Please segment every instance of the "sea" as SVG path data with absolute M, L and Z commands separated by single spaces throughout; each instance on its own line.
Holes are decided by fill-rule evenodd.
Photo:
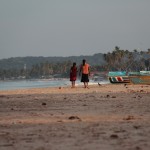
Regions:
M 8 90 L 23 89 L 38 88 L 55 87 L 64 87 L 71 86 L 71 83 L 69 79 L 64 79 L 64 78 L 62 79 L 40 79 L 24 80 L 12 80 L 0 81 L 0 90 Z M 100 83 L 101 84 L 109 84 L 109 81 L 106 79 L 98 81 L 91 80 L 89 81 L 89 85 L 92 85 Z M 77 80 L 76 82 L 76 86 L 81 85 L 82 85 L 84 84 L 79 81 L 81 80 Z

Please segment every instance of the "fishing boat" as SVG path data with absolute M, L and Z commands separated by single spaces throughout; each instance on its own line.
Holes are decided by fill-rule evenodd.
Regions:
M 130 81 L 126 71 L 110 71 L 112 72 L 108 72 L 108 78 L 111 84 L 112 83 L 130 83 Z
M 150 71 L 140 71 L 139 74 L 135 75 L 130 75 L 128 76 L 131 83 L 136 84 L 150 84 Z

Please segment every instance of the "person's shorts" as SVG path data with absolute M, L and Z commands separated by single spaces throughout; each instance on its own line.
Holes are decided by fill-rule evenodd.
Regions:
M 82 82 L 89 82 L 89 75 L 87 74 L 82 74 L 81 81 Z

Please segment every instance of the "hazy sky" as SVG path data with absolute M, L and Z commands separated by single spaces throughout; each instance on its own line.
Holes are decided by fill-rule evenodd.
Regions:
M 127 49 L 131 51 L 135 49 L 146 50 L 150 47 L 150 0 L 0 0 L 0 59 L 19 56 L 69 56 L 92 55 L 96 53 L 105 53 L 110 52 L 117 46 L 125 50 Z

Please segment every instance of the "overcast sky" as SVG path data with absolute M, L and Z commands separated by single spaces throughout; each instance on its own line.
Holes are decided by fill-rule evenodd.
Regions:
M 150 46 L 150 0 L 0 0 L 0 59 L 5 58 L 21 56 L 69 56 L 92 55 L 96 53 L 105 53 L 110 52 L 117 46 L 125 50 L 127 49 L 131 51 L 137 49 L 146 51 Z

